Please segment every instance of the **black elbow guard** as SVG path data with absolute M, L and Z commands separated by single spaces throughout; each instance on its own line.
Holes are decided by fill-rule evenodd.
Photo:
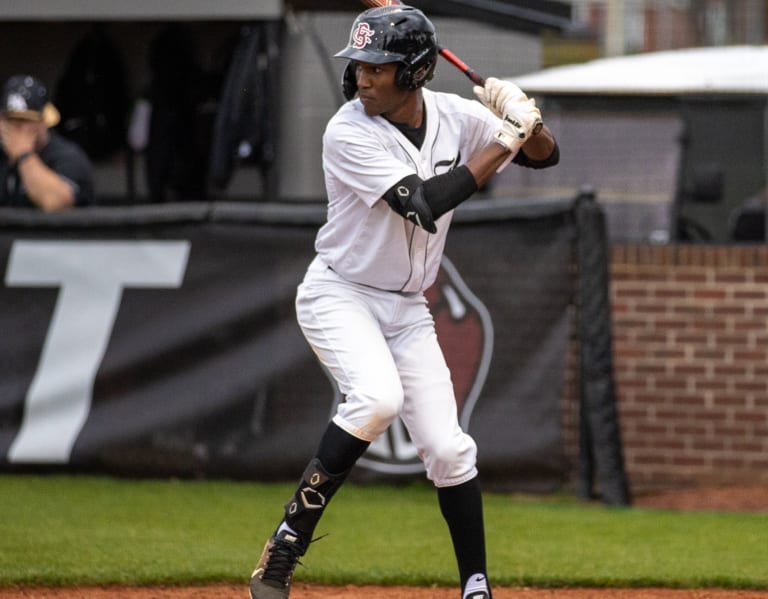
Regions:
M 423 186 L 419 185 L 409 196 L 404 205 L 405 212 L 404 217 L 413 222 L 420 227 L 433 234 L 437 231 L 432 211 L 426 200 Z M 403 192 L 408 188 L 398 188 L 398 193 Z
M 425 198 L 422 180 L 417 176 L 413 175 L 405 178 L 399 182 L 384 194 L 384 199 L 394 211 L 423 229 L 431 233 L 436 233 L 436 227 L 431 209 Z

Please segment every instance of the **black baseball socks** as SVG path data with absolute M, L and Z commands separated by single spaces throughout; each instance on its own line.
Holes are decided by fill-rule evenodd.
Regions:
M 449 528 L 458 565 L 462 589 L 470 591 L 468 583 L 478 582 L 478 577 L 482 577 L 481 583 L 486 577 L 486 555 L 482 499 L 478 478 L 476 477 L 462 484 L 451 487 L 442 487 L 437 489 L 440 508 Z

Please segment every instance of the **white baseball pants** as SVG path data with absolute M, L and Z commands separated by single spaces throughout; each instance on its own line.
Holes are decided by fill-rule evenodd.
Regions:
M 333 421 L 345 431 L 365 441 L 372 441 L 387 429 L 397 416 L 401 417 L 424 464 L 428 478 L 439 488 L 462 484 L 476 476 L 476 443 L 459 426 L 453 388 L 449 372 L 435 333 L 434 323 L 423 294 L 389 292 L 345 281 L 317 257 L 312 263 L 298 289 L 296 304 L 298 321 L 307 340 L 320 361 L 331 373 L 346 401 L 340 403 Z

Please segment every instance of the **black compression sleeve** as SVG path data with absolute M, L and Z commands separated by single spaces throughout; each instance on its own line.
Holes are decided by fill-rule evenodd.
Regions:
M 425 200 L 430 207 L 434 218 L 437 219 L 467 199 L 478 189 L 477 184 L 467 165 L 462 165 L 446 173 L 435 176 L 423 182 Z

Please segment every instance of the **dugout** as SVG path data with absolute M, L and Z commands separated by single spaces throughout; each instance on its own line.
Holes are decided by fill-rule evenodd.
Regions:
M 0 0 L 0 80 L 22 71 L 34 73 L 46 83 L 63 117 L 59 129 L 72 134 L 96 162 L 96 193 L 102 206 L 167 201 L 325 201 L 320 157 L 322 131 L 342 101 L 340 81 L 345 61 L 330 58 L 345 44 L 353 18 L 365 7 L 356 0 L 222 0 L 213 4 L 199 0 L 138 0 L 128 3 L 93 0 L 39 0 L 29 3 Z M 472 0 L 422 1 L 415 3 L 433 18 L 444 44 L 485 73 L 517 74 L 536 70 L 542 65 L 542 31 L 561 31 L 570 25 L 570 5 L 552 0 Z M 441 59 L 431 87 L 472 97 L 471 84 L 462 73 Z M 149 104 L 165 110 L 160 144 L 148 142 L 148 123 L 146 96 L 153 91 L 161 97 Z M 255 92 L 244 98 L 235 93 L 244 81 Z
M 502 193 L 541 194 L 584 183 L 594 184 L 606 209 L 611 240 L 622 242 L 705 242 L 764 241 L 764 205 L 768 163 L 768 46 L 736 46 L 686 49 L 596 60 L 582 64 L 551 68 L 512 79 L 540 102 L 547 121 L 564 149 L 559 167 L 536 178 L 536 187 L 526 179 L 527 173 L 506 172 L 500 185 Z

